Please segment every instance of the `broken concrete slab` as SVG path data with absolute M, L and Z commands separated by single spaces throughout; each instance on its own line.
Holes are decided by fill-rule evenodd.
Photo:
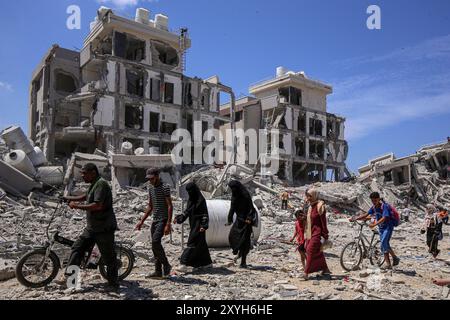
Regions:
M 0 258 L 0 282 L 9 280 L 15 277 L 15 265 L 12 260 L 7 260 Z
M 26 196 L 34 189 L 42 189 L 43 185 L 41 183 L 37 182 L 31 178 L 5 162 L 0 159 L 0 187 L 4 189 L 7 192 L 12 194 L 16 196 Z

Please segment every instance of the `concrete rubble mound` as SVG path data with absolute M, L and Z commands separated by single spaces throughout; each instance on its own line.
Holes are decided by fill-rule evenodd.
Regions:
M 111 181 L 115 192 L 114 205 L 120 228 L 118 239 L 130 245 L 139 259 L 130 278 L 141 283 L 139 287 L 127 288 L 127 299 L 199 299 L 210 297 L 219 299 L 332 299 L 445 299 L 445 292 L 432 284 L 432 278 L 448 278 L 450 260 L 447 255 L 435 260 L 428 254 L 424 238 L 419 232 L 423 221 L 424 207 L 428 202 L 444 208 L 450 207 L 449 142 L 421 148 L 415 155 L 398 160 L 392 155 L 371 161 L 368 166 L 359 169 L 360 174 L 346 182 L 322 182 L 301 186 L 290 185 L 276 176 L 264 180 L 253 168 L 239 165 L 209 166 L 181 172 L 170 166 L 169 158 L 163 155 L 138 157 L 140 156 L 108 154 L 97 151 L 93 154 L 74 153 L 63 167 L 61 184 L 48 185 L 10 165 L 1 165 L 0 208 L 0 298 L 19 299 L 102 299 L 104 294 L 92 290 L 68 295 L 56 284 L 43 291 L 26 291 L 14 279 L 14 266 L 22 255 L 46 240 L 45 229 L 58 203 L 58 198 L 69 191 L 75 194 L 89 187 L 80 180 L 79 171 L 83 163 L 94 162 L 99 166 L 102 175 Z M 175 214 L 182 212 L 184 198 L 183 186 L 192 180 L 197 183 L 207 199 L 229 199 L 228 182 L 233 179 L 241 181 L 253 193 L 255 206 L 261 211 L 263 229 L 251 255 L 253 267 L 247 271 L 245 279 L 241 277 L 232 256 L 227 248 L 210 248 L 215 266 L 213 272 L 177 273 L 169 284 L 159 285 L 143 277 L 153 268 L 149 230 L 137 233 L 134 229 L 147 205 L 147 183 L 138 173 L 148 166 L 156 166 L 163 169 L 163 180 L 172 186 Z M 413 212 L 409 222 L 403 222 L 396 230 L 393 242 L 402 260 L 401 269 L 381 275 L 383 286 L 374 289 L 370 282 L 375 272 L 367 262 L 363 262 L 362 269 L 347 273 L 343 272 L 339 264 L 340 249 L 353 238 L 355 232 L 347 218 L 371 207 L 369 196 L 372 191 L 380 191 L 385 199 L 401 210 L 407 207 Z M 321 281 L 320 277 L 307 283 L 300 281 L 301 270 L 295 247 L 288 242 L 294 231 L 293 209 L 303 207 L 305 190 L 312 187 L 318 188 L 321 198 L 327 202 L 330 234 L 334 245 L 326 255 L 335 277 L 330 281 Z M 83 214 L 64 208 L 52 226 L 54 232 L 57 228 L 66 237 L 76 239 L 85 224 Z M 174 226 L 174 234 L 164 240 L 169 259 L 175 264 L 182 251 L 181 226 Z M 29 190 L 20 189 L 14 182 L 10 185 L 4 175 L 17 172 L 25 176 L 34 187 Z M 290 210 L 281 210 L 280 194 L 286 190 L 290 195 Z M 95 273 L 87 273 L 86 282 L 93 285 L 103 280 Z M 8 143 L 0 143 L 3 158 L 12 152 Z M 67 258 L 68 249 L 56 248 Z M 113 299 L 124 299 L 124 294 L 117 294 Z M 147 280 L 149 290 L 141 288 Z M 444 229 L 444 237 L 448 237 L 448 231 Z

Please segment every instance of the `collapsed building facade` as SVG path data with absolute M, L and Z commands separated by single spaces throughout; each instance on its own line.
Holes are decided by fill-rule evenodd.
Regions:
M 42 149 L 49 160 L 70 157 L 73 152 L 93 153 L 97 149 L 106 152 L 120 153 L 124 142 L 131 143 L 134 150 L 139 150 L 139 154 L 170 154 L 174 146 L 171 135 L 177 128 L 188 129 L 192 135 L 194 121 L 201 121 L 203 130 L 218 128 L 230 119 L 219 115 L 220 91 L 231 93 L 231 89 L 221 84 L 216 76 L 208 80 L 186 77 L 183 73 L 185 65 L 185 52 L 192 46 L 186 28 L 177 33 L 169 31 L 168 17 L 159 14 L 151 21 L 149 10 L 137 9 L 135 21 L 118 16 L 103 6 L 91 26 L 91 31 L 85 41 L 81 53 L 53 46 L 34 73 L 30 91 L 30 136 Z
M 441 207 L 446 207 L 450 201 L 447 190 L 443 186 L 447 185 L 450 180 L 450 139 L 446 142 L 429 145 L 421 148 L 413 155 L 397 159 L 393 153 L 392 153 L 370 160 L 368 164 L 360 168 L 358 180 L 364 183 L 375 185 L 374 188 L 382 189 L 388 201 L 406 206 L 412 205 L 422 207 L 429 202 Z M 402 199 L 401 204 L 398 199 Z
M 250 87 L 250 92 L 254 97 L 245 97 L 236 101 L 235 120 L 236 129 L 249 130 L 247 129 L 265 130 L 267 144 L 263 150 L 258 150 L 258 154 L 263 153 L 270 155 L 273 148 L 279 148 L 279 171 L 275 173 L 280 179 L 302 184 L 323 181 L 339 181 L 350 174 L 345 164 L 348 154 L 348 145 L 345 139 L 345 119 L 327 112 L 327 96 L 332 93 L 332 87 L 317 81 L 307 78 L 304 72 L 295 73 L 279 67 L 275 78 L 261 82 Z M 240 139 L 237 143 L 238 157 L 249 154 L 250 147 L 248 139 Z M 272 141 L 271 133 L 275 128 L 279 133 L 279 142 Z M 231 109 L 229 105 L 225 105 L 221 111 L 223 116 L 229 116 Z

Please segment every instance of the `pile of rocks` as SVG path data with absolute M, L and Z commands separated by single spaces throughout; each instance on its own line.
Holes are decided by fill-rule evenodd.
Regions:
M 392 240 L 392 246 L 401 259 L 401 264 L 393 272 L 381 273 L 364 260 L 359 270 L 345 272 L 340 265 L 340 256 L 343 246 L 354 239 L 356 230 L 347 217 L 366 210 L 371 206 L 369 196 L 372 191 L 381 191 L 388 201 L 395 205 L 402 204 L 411 197 L 402 188 L 376 178 L 342 183 L 321 183 L 300 187 L 288 187 L 276 180 L 269 186 L 259 183 L 249 168 L 233 166 L 225 168 L 206 167 L 183 178 L 181 182 L 196 181 L 207 197 L 213 195 L 225 199 L 230 197 L 226 187 L 229 179 L 239 179 L 253 193 L 255 205 L 261 210 L 262 231 L 258 242 L 249 257 L 250 268 L 246 270 L 239 269 L 229 249 L 210 249 L 215 268 L 206 270 L 178 271 L 167 281 L 162 282 L 148 279 L 144 276 L 154 270 L 148 222 L 143 232 L 138 232 L 134 230 L 148 203 L 148 194 L 145 188 L 129 188 L 119 191 L 113 202 L 120 229 L 116 239 L 128 243 L 133 249 L 137 257 L 135 268 L 118 293 L 109 293 L 102 289 L 103 280 L 97 271 L 84 271 L 83 276 L 83 288 L 78 291 L 69 290 L 57 284 L 52 284 L 41 290 L 30 290 L 20 286 L 14 278 L 14 267 L 20 257 L 27 251 L 46 241 L 45 229 L 57 206 L 58 192 L 33 193 L 27 198 L 15 197 L 0 190 L 0 299 L 161 299 L 189 300 L 194 299 L 249 299 L 254 300 L 291 299 L 325 300 L 332 299 L 448 299 L 448 292 L 432 284 L 432 278 L 450 278 L 450 257 L 447 250 L 443 250 L 439 259 L 432 258 L 426 249 L 425 236 L 420 234 L 425 198 L 418 197 L 408 203 L 413 212 L 410 220 L 397 227 Z M 303 281 L 299 257 L 295 246 L 288 243 L 294 232 L 293 208 L 302 208 L 306 189 L 312 187 L 319 189 L 321 197 L 327 202 L 329 229 L 333 247 L 326 252 L 327 261 L 333 273 L 332 280 L 327 280 L 319 276 L 313 276 L 310 281 Z M 436 176 L 419 161 L 416 165 L 419 177 L 423 177 L 423 193 L 430 202 L 437 201 L 440 205 L 449 206 L 448 197 L 450 186 L 449 181 Z M 76 239 L 84 227 L 84 213 L 63 207 L 51 227 L 51 232 L 58 229 L 65 238 Z M 179 265 L 178 259 L 182 252 L 182 237 L 181 226 L 176 225 L 172 236 L 164 238 L 164 246 L 170 261 L 175 266 Z M 289 210 L 281 210 L 280 194 L 285 191 L 291 192 Z M 174 192 L 174 215 L 181 214 L 183 205 L 178 193 Z M 444 226 L 444 239 L 448 239 L 448 230 Z M 85 189 L 87 185 L 79 184 L 76 189 Z M 371 231 L 366 229 L 366 236 L 370 239 Z

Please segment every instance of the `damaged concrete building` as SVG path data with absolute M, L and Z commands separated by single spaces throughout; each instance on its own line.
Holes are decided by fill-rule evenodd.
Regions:
M 216 75 L 206 80 L 184 76 L 186 52 L 191 46 L 188 30 L 183 28 L 178 32 L 170 31 L 168 17 L 158 14 L 151 21 L 149 10 L 137 8 L 135 20 L 120 17 L 107 7 L 100 7 L 80 53 L 53 45 L 33 74 L 30 90 L 30 137 L 43 152 L 49 162 L 65 166 L 74 153 L 85 154 L 102 153 L 110 160 L 112 155 L 123 154 L 130 157 L 126 171 L 133 171 L 125 180 L 141 182 L 145 179 L 141 160 L 133 156 L 147 156 L 170 155 L 178 141 L 173 141 L 172 133 L 179 128 L 188 130 L 193 138 L 192 155 L 204 150 L 215 138 L 196 140 L 200 136 L 194 134 L 196 124 L 202 138 L 208 129 L 246 129 L 265 130 L 268 141 L 265 150 L 250 152 L 248 139 L 233 140 L 233 148 L 225 148 L 225 154 L 219 153 L 213 156 L 219 162 L 229 162 L 229 153 L 237 153 L 233 160 L 251 164 L 256 163 L 247 158 L 270 153 L 274 146 L 270 143 L 271 129 L 279 130 L 280 170 L 271 173 L 291 183 L 302 184 L 323 181 L 338 181 L 350 174 L 345 165 L 349 147 L 344 139 L 345 119 L 327 112 L 327 96 L 333 92 L 331 86 L 307 78 L 304 73 L 287 72 L 284 68 L 278 68 L 276 77 L 249 87 L 251 96 L 240 100 L 236 106 L 232 89 L 222 84 Z M 229 103 L 220 105 L 222 93 L 230 95 Z M 113 165 L 109 160 L 111 171 L 120 172 Z M 219 144 L 227 144 L 225 134 Z M 126 186 L 126 181 L 115 183 Z M 150 157 L 149 162 L 160 161 Z M 167 156 L 161 161 L 167 165 Z
M 169 30 L 168 17 L 159 14 L 151 21 L 149 11 L 141 8 L 137 10 L 135 21 L 115 15 L 111 9 L 101 7 L 80 53 L 53 46 L 34 73 L 30 93 L 30 136 L 42 149 L 49 160 L 70 158 L 73 152 L 92 153 L 97 149 L 104 152 L 121 153 L 124 141 L 130 143 L 137 154 L 170 154 L 175 144 L 171 139 L 172 132 L 181 127 L 192 132 L 194 121 L 201 121 L 203 130 L 214 127 L 218 128 L 230 119 L 219 115 L 220 93 L 224 91 L 231 94 L 231 89 L 219 83 L 217 76 L 207 80 L 186 77 L 183 73 L 185 66 L 185 52 L 192 46 L 186 28 L 174 33 Z
M 370 160 L 368 164 L 358 169 L 360 174 L 358 180 L 369 184 L 382 185 L 385 195 L 395 197 L 401 196 L 406 199 L 406 206 L 413 202 L 418 206 L 431 202 L 444 207 L 444 203 L 450 200 L 450 199 L 439 186 L 444 185 L 450 180 L 450 141 L 430 145 L 420 148 L 415 154 L 405 157 L 397 159 L 393 153 L 392 153 Z
M 277 71 L 276 77 L 250 86 L 250 93 L 254 97 L 247 97 L 237 100 L 235 114 L 236 128 L 240 128 L 245 131 L 249 129 L 262 129 L 267 131 L 267 145 L 266 150 L 258 150 L 258 154 L 265 151 L 269 155 L 273 147 L 280 148 L 280 168 L 276 174 L 280 179 L 302 184 L 323 181 L 338 181 L 351 175 L 347 169 L 345 163 L 348 153 L 348 145 L 344 138 L 345 119 L 327 112 L 327 96 L 332 93 L 332 87 L 317 81 L 307 78 L 304 72 L 296 73 L 280 67 Z M 237 143 L 237 155 L 248 154 L 249 147 L 247 139 L 241 139 Z M 274 147 L 271 143 L 271 132 L 274 128 L 279 130 L 279 145 Z M 229 105 L 224 105 L 221 111 L 223 116 L 229 116 L 231 109 Z

